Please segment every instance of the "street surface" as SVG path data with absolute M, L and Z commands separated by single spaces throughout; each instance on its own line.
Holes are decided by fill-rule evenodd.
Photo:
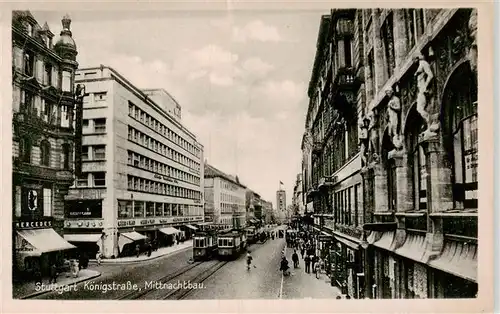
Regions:
M 312 274 L 305 274 L 302 261 L 299 269 L 292 269 L 290 277 L 283 277 L 279 270 L 281 253 L 285 246 L 284 239 L 269 240 L 263 244 L 252 244 L 249 249 L 254 258 L 252 264 L 256 266 L 247 271 L 245 254 L 241 255 L 238 259 L 225 264 L 212 275 L 205 279 L 203 274 L 208 274 L 219 265 L 223 265 L 216 260 L 204 262 L 199 265 L 189 264 L 188 260 L 192 257 L 192 250 L 188 250 L 153 260 L 134 264 L 122 265 L 108 264 L 100 266 L 91 265 L 91 268 L 102 272 L 102 276 L 85 283 L 77 284 L 76 288 L 62 293 L 50 292 L 34 298 L 39 299 L 75 300 L 106 299 L 110 300 L 125 299 L 139 299 L 160 300 L 177 296 L 180 288 L 174 284 L 188 282 L 199 285 L 182 296 L 183 299 L 289 299 L 312 298 L 334 298 L 339 294 L 338 289 L 330 286 L 325 275 L 318 279 Z M 109 289 L 105 291 L 101 288 L 89 288 L 112 284 L 117 285 L 135 285 L 144 292 L 122 289 Z M 292 249 L 287 249 L 286 254 L 291 267 L 294 267 L 291 259 Z

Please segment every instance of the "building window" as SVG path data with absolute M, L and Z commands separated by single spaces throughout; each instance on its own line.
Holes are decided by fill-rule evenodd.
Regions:
M 28 114 L 32 114 L 36 115 L 36 112 L 32 112 L 34 108 L 34 96 L 30 91 L 26 91 L 26 90 L 22 92 L 22 96 L 24 96 L 23 103 L 21 110 L 21 112 L 27 113 Z
M 142 201 L 135 201 L 134 204 L 134 218 L 138 218 L 146 216 L 145 215 L 144 202 Z
M 155 208 L 155 216 L 157 216 L 158 217 L 163 215 L 163 203 L 156 203 Z
M 153 202 L 147 202 L 146 205 L 146 217 L 150 217 L 154 216 L 155 210 L 155 203 Z
M 376 89 L 375 75 L 374 60 L 374 50 L 372 49 L 369 53 L 367 57 L 368 69 L 369 73 L 368 74 L 368 78 L 369 82 L 367 90 L 367 100 L 371 100 L 374 97 Z
M 424 124 L 422 119 L 420 116 L 416 116 L 413 120 L 413 124 L 409 126 L 411 132 L 409 137 L 411 150 L 410 158 L 412 166 L 413 188 L 415 210 L 423 210 L 427 209 L 427 178 L 426 159 L 423 148 L 419 144 L 418 139 L 419 135 L 424 129 Z
M 41 156 L 40 157 L 42 166 L 50 166 L 50 145 L 49 141 L 45 140 L 43 140 L 40 145 L 40 152 Z
M 43 191 L 43 216 L 46 217 L 51 217 L 52 215 L 52 189 L 48 188 L 44 188 Z
M 70 169 L 70 156 L 71 148 L 70 144 L 63 144 L 62 147 L 63 166 L 63 169 L 67 170 Z
M 97 133 L 105 133 L 106 131 L 106 119 L 104 118 L 100 118 L 98 119 L 94 119 L 94 132 Z
M 93 159 L 96 160 L 104 160 L 105 158 L 105 145 L 97 145 L 93 147 L 93 154 L 94 152 Z
M 62 91 L 65 92 L 72 92 L 73 88 L 72 79 L 72 73 L 69 71 L 62 71 Z
M 26 29 L 26 33 L 27 31 L 28 36 L 32 36 L 33 34 L 33 26 L 28 22 L 25 23 Z
M 34 71 L 35 57 L 34 52 L 30 51 L 31 50 L 26 50 L 24 54 L 24 74 L 30 77 L 34 76 Z
M 98 187 L 99 186 L 105 186 L 106 182 L 105 181 L 105 172 L 95 172 L 94 174 L 93 172 L 94 182 L 94 186 Z
M 76 181 L 77 187 L 88 187 L 88 173 L 81 173 L 83 174 L 79 177 L 77 177 L 77 183 Z
M 70 124 L 70 118 L 72 114 L 72 109 L 71 111 L 69 106 L 62 105 L 64 106 L 60 106 L 61 116 L 61 127 L 69 128 Z
M 90 160 L 89 159 L 89 146 L 82 146 L 82 153 L 81 157 L 82 161 Z
M 424 32 L 426 23 L 424 13 L 424 9 L 404 9 L 405 15 L 406 27 L 407 41 L 408 45 L 407 50 L 408 51 L 415 45 L 419 38 Z
M 51 64 L 46 63 L 45 65 L 44 80 L 44 84 L 47 85 L 52 85 L 52 74 L 53 68 Z
M 397 190 L 396 169 L 396 165 L 394 161 L 395 160 L 390 160 L 387 165 L 388 171 L 387 170 L 388 188 L 388 200 L 389 210 L 393 212 L 397 212 Z
M 94 103 L 101 102 L 106 100 L 106 97 L 107 93 L 105 92 L 102 92 L 98 93 L 94 93 Z
M 391 12 L 387 17 L 381 29 L 381 37 L 383 40 L 384 48 L 384 52 L 387 75 L 387 79 L 393 75 L 395 66 L 394 40 L 393 33 L 393 16 Z
M 120 219 L 133 218 L 133 205 L 132 201 L 118 200 L 118 218 Z
M 55 120 L 53 114 L 53 105 L 50 101 L 42 99 L 43 106 L 42 113 L 42 120 L 47 123 L 51 123 L 51 125 L 54 121 Z
M 21 138 L 19 142 L 19 148 L 20 152 L 19 154 L 22 162 L 30 163 L 31 161 L 31 154 L 32 148 L 31 141 L 32 140 L 27 137 L 23 137 L 25 138 Z

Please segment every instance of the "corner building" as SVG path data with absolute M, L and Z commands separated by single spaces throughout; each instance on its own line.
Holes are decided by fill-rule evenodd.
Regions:
M 63 239 L 64 205 L 64 197 L 73 183 L 74 175 L 73 149 L 75 138 L 73 115 L 75 107 L 74 75 L 78 65 L 76 60 L 77 48 L 70 29 L 71 19 L 66 15 L 62 20 L 63 28 L 57 41 L 46 23 L 41 27 L 29 11 L 12 11 L 12 159 L 12 192 L 13 232 L 12 236 L 13 252 L 13 278 L 17 281 L 23 274 L 31 279 L 38 268 L 42 275 L 48 275 L 51 263 L 62 264 L 63 252 L 75 247 Z
M 312 165 L 304 164 L 308 203 L 314 203 L 315 227 L 323 234 L 332 261 L 330 273 L 345 293 L 357 298 L 469 298 L 477 295 L 477 229 L 478 210 L 477 145 L 477 13 L 475 9 L 365 9 L 361 10 L 333 10 L 331 15 L 323 17 L 318 44 L 318 51 L 344 51 L 347 61 L 351 50 L 353 81 L 355 86 L 353 112 L 357 112 L 358 140 L 357 156 L 345 159 L 334 152 L 332 161 L 341 167 L 331 175 L 325 174 L 325 143 L 316 133 L 322 124 L 308 117 L 310 113 L 325 112 L 314 101 L 310 104 L 303 143 L 304 159 L 312 158 Z M 350 28 L 353 40 L 350 46 L 338 42 L 323 44 L 321 33 L 329 24 L 334 33 Z M 354 184 L 353 190 L 337 196 L 337 187 L 345 176 L 341 172 L 348 172 Z M 333 68 L 333 82 L 342 82 L 339 69 Z M 352 27 L 343 26 L 337 16 L 346 16 Z M 324 65 L 338 62 L 338 56 L 333 54 L 332 58 L 325 58 Z M 336 137 L 332 144 L 343 146 L 343 137 Z M 335 192 L 332 199 L 326 191 L 331 189 Z M 333 215 L 332 229 L 326 226 Z M 323 96 L 324 104 L 329 104 L 328 96 Z M 346 135 L 346 143 L 355 142 Z
M 111 67 L 101 66 L 77 71 L 76 82 L 85 85 L 88 96 L 84 98 L 83 109 L 82 176 L 77 178 L 66 199 L 66 218 L 65 227 L 67 239 L 85 251 L 93 253 L 99 248 L 106 258 L 132 254 L 137 244 L 141 245 L 146 241 L 156 240 L 160 246 L 172 244 L 177 238 L 188 238 L 195 228 L 191 223 L 204 222 L 202 200 L 203 188 L 203 146 L 197 142 L 196 137 L 180 123 L 181 117 L 180 105 L 164 90 L 140 90 Z

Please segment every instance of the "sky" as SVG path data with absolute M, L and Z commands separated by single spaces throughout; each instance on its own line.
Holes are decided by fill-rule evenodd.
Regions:
M 289 11 L 142 11 L 114 13 L 109 11 L 31 11 L 41 26 L 46 21 L 57 39 L 62 28 L 61 19 L 67 12 L 72 19 L 71 30 L 78 49 L 77 59 L 80 68 L 97 66 L 101 64 L 112 67 L 139 88 L 165 88 L 182 106 L 182 123 L 195 134 L 204 147 L 204 154 L 209 164 L 229 174 L 237 175 L 242 183 L 276 206 L 276 191 L 281 180 L 287 193 L 287 204 L 291 204 L 292 193 L 297 174 L 301 171 L 301 143 L 308 103 L 307 89 L 313 64 L 321 14 L 327 14 L 329 10 Z

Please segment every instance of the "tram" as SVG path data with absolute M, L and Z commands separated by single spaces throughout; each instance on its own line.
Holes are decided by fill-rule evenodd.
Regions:
M 231 230 L 219 232 L 218 237 L 218 255 L 219 259 L 235 259 L 246 250 L 247 246 L 246 232 L 243 230 L 231 229 Z
M 207 229 L 209 230 L 202 230 L 198 231 L 194 234 L 193 241 L 193 261 L 203 261 L 208 260 L 217 255 L 217 232 L 214 230 Z
M 253 226 L 248 226 L 250 227 L 245 228 L 246 235 L 248 244 L 252 244 L 256 243 L 258 238 L 257 239 L 256 228 Z

